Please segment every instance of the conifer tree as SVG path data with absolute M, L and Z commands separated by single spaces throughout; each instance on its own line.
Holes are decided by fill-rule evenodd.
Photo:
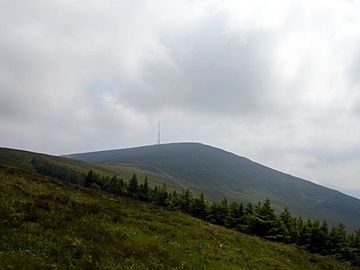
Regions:
M 205 219 L 207 217 L 208 211 L 208 207 L 205 201 L 204 194 L 202 193 L 201 192 L 200 196 L 195 198 L 193 203 L 192 212 L 194 216 Z
M 294 242 L 296 237 L 296 224 L 295 226 L 296 221 L 291 215 L 291 214 L 287 207 L 285 207 L 283 211 L 280 215 L 280 219 L 285 228 L 284 233 L 284 237 L 283 241 L 288 243 L 290 242 Z
M 347 241 L 345 226 L 341 223 L 336 226 L 332 228 L 329 234 L 329 250 L 330 254 L 341 254 L 343 250 L 347 247 Z
M 277 224 L 276 217 L 274 210 L 271 206 L 270 200 L 266 199 L 264 203 L 259 203 L 255 210 L 255 216 L 254 223 L 252 227 L 252 230 L 254 234 L 264 237 L 269 237 L 274 236 L 275 233 L 274 230 Z
M 111 178 L 109 186 L 110 192 L 115 193 L 113 194 L 119 195 L 123 194 L 125 190 L 124 183 L 123 179 L 120 178 L 120 179 L 116 176 L 115 175 Z
M 135 174 L 133 174 L 133 175 L 130 181 L 129 180 L 128 191 L 129 195 L 134 197 L 138 197 L 138 193 L 139 189 L 138 182 L 137 178 Z
M 92 170 L 90 170 L 85 178 L 84 183 L 84 184 L 86 187 L 90 187 L 93 182 L 94 184 L 94 180 L 95 176 Z
M 149 198 L 149 189 L 147 176 L 146 178 L 145 176 L 144 183 L 140 185 L 139 190 L 139 196 L 141 200 L 147 201 Z
M 180 207 L 182 210 L 183 211 L 189 213 L 191 212 L 191 208 L 193 201 L 193 197 L 189 189 L 186 189 L 186 190 L 182 192 L 181 197 L 181 203 Z

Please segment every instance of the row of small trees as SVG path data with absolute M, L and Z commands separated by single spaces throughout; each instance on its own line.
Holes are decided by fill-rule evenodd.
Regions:
M 153 203 L 159 206 L 165 207 L 172 210 L 179 210 L 215 224 L 240 231 L 249 234 L 256 235 L 274 241 L 289 243 L 293 243 L 304 247 L 310 251 L 325 255 L 333 255 L 340 259 L 347 260 L 355 264 L 360 265 L 360 230 L 356 230 L 353 234 L 348 234 L 344 225 L 342 224 L 329 228 L 328 224 L 324 221 L 322 222 L 293 217 L 287 207 L 278 215 L 272 207 L 269 199 L 257 204 L 248 203 L 246 204 L 234 202 L 229 203 L 225 198 L 219 203 L 215 202 L 209 203 L 201 193 L 199 196 L 194 196 L 188 189 L 181 192 L 173 191 L 169 191 L 164 183 L 163 187 L 156 186 L 153 188 L 149 187 L 147 177 L 140 185 L 135 173 L 128 182 L 115 176 L 111 178 L 103 177 L 90 171 L 85 178 L 85 186 L 97 186 L 103 190 L 118 195 L 132 197 L 132 198 Z
M 340 224 L 330 228 L 325 221 L 322 222 L 293 217 L 287 207 L 278 215 L 272 207 L 269 199 L 257 204 L 229 202 L 225 199 L 220 202 L 208 202 L 202 194 L 195 196 L 188 189 L 180 192 L 168 190 L 165 184 L 161 186 L 150 187 L 146 177 L 140 185 L 135 173 L 128 182 L 116 176 L 111 177 L 104 177 L 90 170 L 87 175 L 83 175 L 78 172 L 58 165 L 42 158 L 33 158 L 32 163 L 36 171 L 44 175 L 55 177 L 67 182 L 83 185 L 87 187 L 95 187 L 119 196 L 125 196 L 147 202 L 173 210 L 178 210 L 192 215 L 198 218 L 245 233 L 259 236 L 274 241 L 296 244 L 316 253 L 335 256 L 339 259 L 347 260 L 360 267 L 360 229 L 349 235 L 344 225 Z
M 63 181 L 75 184 L 83 184 L 84 180 L 84 175 L 80 173 L 77 171 L 66 168 L 55 163 L 39 157 L 36 157 L 32 158 L 31 162 L 35 170 L 43 175 L 55 177 Z

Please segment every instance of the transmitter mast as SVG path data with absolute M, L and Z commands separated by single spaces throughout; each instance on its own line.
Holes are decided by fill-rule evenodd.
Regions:
M 158 121 L 158 136 L 156 144 L 160 145 L 161 141 L 160 140 L 160 121 Z

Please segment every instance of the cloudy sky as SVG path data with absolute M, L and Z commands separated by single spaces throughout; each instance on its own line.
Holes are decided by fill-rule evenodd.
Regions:
M 360 3 L 356 1 L 324 0 L 242 1 L 185 1 L 153 0 L 149 1 L 89 0 L 36 0 L 30 1 L 0 0 L 0 145 L 55 154 L 128 147 L 155 143 L 157 131 L 157 120 L 162 122 L 162 142 L 196 141 L 223 148 L 280 170 L 330 186 L 360 189 Z

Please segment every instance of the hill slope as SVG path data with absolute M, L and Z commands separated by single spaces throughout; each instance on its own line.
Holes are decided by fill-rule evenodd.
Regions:
M 0 166 L 0 269 L 316 269 L 352 269 L 348 265 L 340 263 L 330 258 L 312 254 L 292 246 L 270 242 L 212 225 L 178 212 L 168 211 L 154 206 L 129 199 L 117 197 L 96 190 L 65 184 L 53 178 L 40 176 L 32 172 L 19 169 Z
M 170 188 L 177 189 L 181 189 L 183 186 L 167 176 L 160 172 L 146 170 L 138 167 L 124 164 L 125 165 L 90 164 L 85 162 L 67 158 L 48 155 L 21 150 L 6 148 L 0 148 L 0 163 L 7 166 L 19 168 L 35 172 L 34 168 L 30 161 L 34 158 L 40 158 L 63 167 L 77 171 L 86 175 L 90 169 L 104 176 L 110 176 L 116 175 L 126 180 L 131 178 L 131 176 L 135 173 L 139 178 L 141 180 L 147 177 L 151 185 L 161 185 L 165 182 Z
M 211 199 L 218 200 L 225 197 L 231 200 L 241 200 L 255 202 L 269 197 L 274 205 L 280 207 L 287 206 L 295 214 L 303 217 L 322 220 L 326 219 L 332 224 L 343 222 L 349 229 L 360 228 L 360 200 L 354 198 L 333 190 L 293 176 L 277 171 L 226 151 L 209 146 L 195 143 L 179 143 L 173 144 L 156 145 L 125 149 L 104 151 L 69 155 L 68 157 L 98 164 L 129 164 L 155 171 L 160 171 L 172 176 L 191 188 L 204 193 Z

